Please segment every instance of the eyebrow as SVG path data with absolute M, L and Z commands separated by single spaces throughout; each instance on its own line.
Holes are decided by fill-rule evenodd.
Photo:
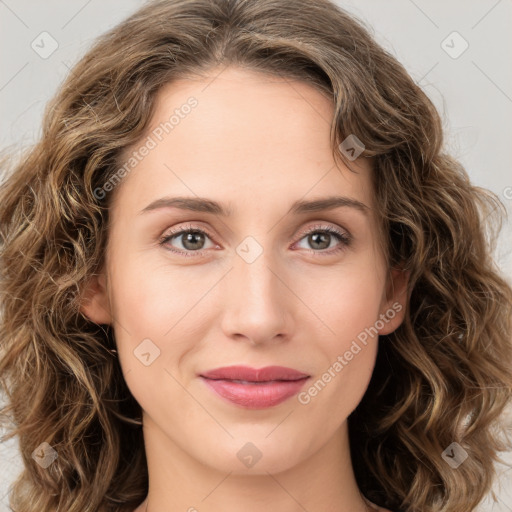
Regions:
M 230 207 L 227 208 L 216 201 L 200 197 L 162 197 L 152 202 L 138 213 L 141 214 L 164 208 L 174 207 L 175 208 L 197 212 L 209 213 L 226 217 L 233 215 L 233 209 Z M 349 207 L 360 211 L 366 215 L 368 215 L 370 208 L 363 203 L 353 198 L 342 196 L 328 196 L 328 197 L 312 200 L 298 200 L 294 202 L 289 210 L 289 213 L 296 214 L 325 211 L 335 209 L 341 207 Z

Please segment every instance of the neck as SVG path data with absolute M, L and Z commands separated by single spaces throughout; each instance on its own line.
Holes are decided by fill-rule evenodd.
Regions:
M 185 452 L 166 435 L 149 417 L 144 416 L 144 437 L 149 476 L 149 491 L 146 499 L 134 512 L 166 512 L 172 510 L 220 512 L 260 512 L 265 509 L 275 512 L 296 512 L 300 510 L 322 510 L 330 512 L 366 512 L 372 510 L 361 494 L 356 483 L 351 462 L 348 435 L 348 426 L 345 421 L 324 446 L 309 447 L 310 454 L 293 466 L 282 468 L 284 461 L 274 462 L 270 457 L 266 458 L 267 465 L 261 464 L 265 459 L 265 448 L 261 459 L 250 469 L 243 468 L 240 462 L 224 467 L 220 463 L 213 467 L 198 460 L 201 455 L 194 457 L 193 450 Z M 236 439 L 233 450 L 237 452 L 245 444 Z

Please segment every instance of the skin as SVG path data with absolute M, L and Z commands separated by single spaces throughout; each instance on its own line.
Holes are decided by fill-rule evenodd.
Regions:
M 368 342 L 308 404 L 300 404 L 296 396 L 268 409 L 247 410 L 227 402 L 212 392 L 196 374 L 217 367 L 241 364 L 258 368 L 269 365 L 288 366 L 312 376 L 306 390 L 349 349 L 355 338 L 397 303 L 404 305 L 407 273 L 387 268 L 378 233 L 371 182 L 371 161 L 362 157 L 352 163 L 357 175 L 332 159 L 329 143 L 329 124 L 335 110 L 328 98 L 306 83 L 285 80 L 236 67 L 197 78 L 170 83 L 161 90 L 148 134 L 193 95 L 199 103 L 116 187 L 105 264 L 101 273 L 91 278 L 82 310 L 96 324 L 113 324 L 121 367 L 129 389 L 143 409 L 143 428 L 149 475 L 148 512 L 178 511 L 221 512 L 300 511 L 364 512 L 368 510 L 355 481 L 349 451 L 347 418 L 363 397 L 373 372 L 379 336 L 369 337 Z M 169 208 L 139 214 L 149 203 L 164 196 L 208 197 L 234 209 L 231 217 Z M 301 214 L 287 213 L 294 200 L 322 198 L 334 194 L 357 199 L 369 207 L 367 215 L 351 207 Z M 326 254 L 344 243 L 331 236 L 320 249 L 304 232 L 319 224 L 353 235 L 352 243 L 338 253 Z M 189 245 L 182 234 L 162 246 L 157 243 L 173 227 L 186 229 L 191 224 L 210 233 Z M 235 251 L 247 235 L 256 239 L 263 253 L 250 264 Z M 148 367 L 133 354 L 138 345 L 148 337 L 161 352 Z M 250 468 L 241 463 L 236 453 L 249 441 L 262 453 L 259 461 Z M 396 329 L 403 320 L 405 307 L 377 331 L 385 335 Z M 169 246 L 192 255 L 188 257 L 169 251 Z M 193 255 L 196 246 L 203 249 L 203 255 Z M 147 499 L 135 511 L 146 511 Z M 137 147 L 125 151 L 126 158 Z

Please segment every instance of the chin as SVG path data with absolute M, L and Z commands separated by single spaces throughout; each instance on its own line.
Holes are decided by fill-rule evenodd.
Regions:
M 237 438 L 232 442 L 231 446 L 227 446 L 223 449 L 217 445 L 204 450 L 209 455 L 208 459 L 201 458 L 205 464 L 223 472 L 239 475 L 260 475 L 264 476 L 285 471 L 289 469 L 300 462 L 296 446 L 284 447 L 277 439 L 273 442 L 263 437 L 259 439 L 249 436 L 241 440 Z

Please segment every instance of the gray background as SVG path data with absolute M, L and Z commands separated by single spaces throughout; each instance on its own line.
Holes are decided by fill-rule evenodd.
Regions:
M 363 20 L 371 29 L 377 40 L 397 57 L 434 102 L 443 117 L 447 147 L 466 167 L 474 184 L 493 190 L 505 204 L 510 215 L 512 204 L 512 182 L 509 126 L 512 119 L 512 68 L 510 64 L 512 0 L 438 0 L 428 2 L 424 0 L 338 0 L 339 4 Z M 33 143 L 40 135 L 40 126 L 44 105 L 78 59 L 85 53 L 95 37 L 116 24 L 144 3 L 140 0 L 0 0 L 0 150 L 13 145 L 17 148 Z M 10 484 L 22 467 L 16 441 L 0 444 L 0 512 L 8 511 L 6 494 Z M 495 487 L 500 502 L 493 504 L 489 497 L 478 510 L 485 512 L 512 512 L 512 470 L 497 465 L 501 476 Z M 495 259 L 512 282 L 512 226 L 509 221 L 503 228 Z M 50 56 L 44 54 L 52 49 L 52 45 L 59 45 Z M 505 458 L 512 463 L 510 454 Z

